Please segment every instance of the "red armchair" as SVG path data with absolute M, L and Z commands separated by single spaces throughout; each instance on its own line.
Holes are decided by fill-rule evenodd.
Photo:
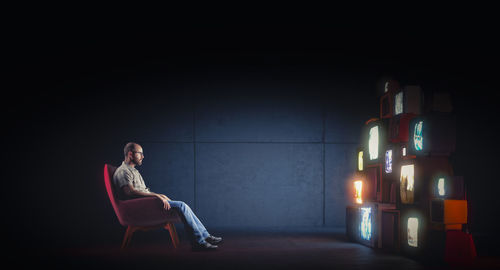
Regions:
M 117 217 L 121 225 L 126 226 L 127 228 L 121 247 L 123 249 L 128 245 L 134 232 L 138 230 L 142 230 L 146 231 L 151 229 L 164 228 L 168 230 L 170 234 L 174 248 L 177 248 L 179 244 L 179 239 L 174 224 L 181 222 L 180 218 L 175 210 L 165 210 L 161 201 L 155 197 L 147 197 L 128 200 L 118 200 L 114 189 L 113 180 L 113 175 L 116 169 L 113 165 L 105 164 L 104 169 L 104 177 L 106 189 L 111 203 Z

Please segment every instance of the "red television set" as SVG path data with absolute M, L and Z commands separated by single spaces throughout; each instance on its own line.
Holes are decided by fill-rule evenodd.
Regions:
M 397 115 L 390 119 L 389 128 L 389 141 L 393 143 L 408 142 L 409 138 L 409 128 L 410 120 L 418 115 L 411 113 L 404 113 L 402 114 Z
M 452 114 L 442 113 L 434 113 L 416 117 L 410 120 L 409 129 L 408 153 L 412 155 L 449 155 L 455 152 L 456 142 L 456 119 Z
M 376 164 L 372 165 L 368 165 L 365 169 L 366 181 L 366 200 L 372 202 L 391 203 L 395 203 L 396 195 L 395 185 L 392 184 L 395 182 L 391 177 L 384 177 L 384 174 L 382 172 L 384 169 L 384 164 Z
M 428 203 L 428 200 L 433 197 L 433 180 L 443 175 L 453 175 L 453 169 L 447 157 L 435 156 L 428 156 L 430 157 L 401 160 L 399 178 L 399 202 L 404 205 L 421 203 L 422 204 Z
M 384 150 L 386 146 L 387 142 L 387 134 L 388 120 L 384 119 L 372 118 L 366 122 L 362 132 L 362 145 L 365 150 L 364 154 L 364 160 L 366 165 L 373 164 L 378 164 L 384 162 Z
M 394 115 L 398 115 L 406 113 L 412 113 L 418 115 L 422 113 L 422 105 L 423 95 L 422 90 L 419 86 L 413 85 L 409 85 L 411 86 L 406 86 L 400 91 L 394 94 Z

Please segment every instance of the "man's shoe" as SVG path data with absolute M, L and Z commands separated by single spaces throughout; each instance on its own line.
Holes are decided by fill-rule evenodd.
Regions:
M 203 242 L 205 243 L 197 243 L 192 246 L 192 250 L 195 251 L 210 251 L 215 250 L 219 247 L 217 245 L 213 245 L 207 242 Z
M 222 238 L 220 237 L 216 237 L 211 235 L 209 236 L 204 240 L 207 242 L 213 245 L 216 245 L 222 242 Z

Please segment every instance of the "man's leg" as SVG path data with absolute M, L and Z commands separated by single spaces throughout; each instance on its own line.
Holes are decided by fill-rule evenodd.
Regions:
M 185 226 L 185 228 L 189 235 L 195 239 L 191 240 L 200 244 L 205 243 L 205 239 L 210 235 L 204 226 L 201 222 L 196 216 L 191 209 L 187 204 L 181 201 L 169 201 L 169 204 L 180 213 L 181 218 Z

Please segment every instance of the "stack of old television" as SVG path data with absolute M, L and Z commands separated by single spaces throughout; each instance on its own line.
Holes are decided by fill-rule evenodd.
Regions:
M 450 95 L 443 92 L 424 93 L 420 86 L 410 85 L 402 87 L 396 80 L 386 80 L 379 91 L 380 103 L 380 117 L 367 120 L 362 130 L 361 141 L 357 151 L 357 168 L 349 184 L 352 193 L 352 202 L 346 207 L 346 233 L 350 239 L 372 247 L 385 249 L 413 257 L 444 259 L 446 244 L 453 232 L 466 233 L 468 220 L 468 210 L 463 177 L 454 175 L 451 158 L 455 150 L 456 134 L 456 121 L 453 113 Z

